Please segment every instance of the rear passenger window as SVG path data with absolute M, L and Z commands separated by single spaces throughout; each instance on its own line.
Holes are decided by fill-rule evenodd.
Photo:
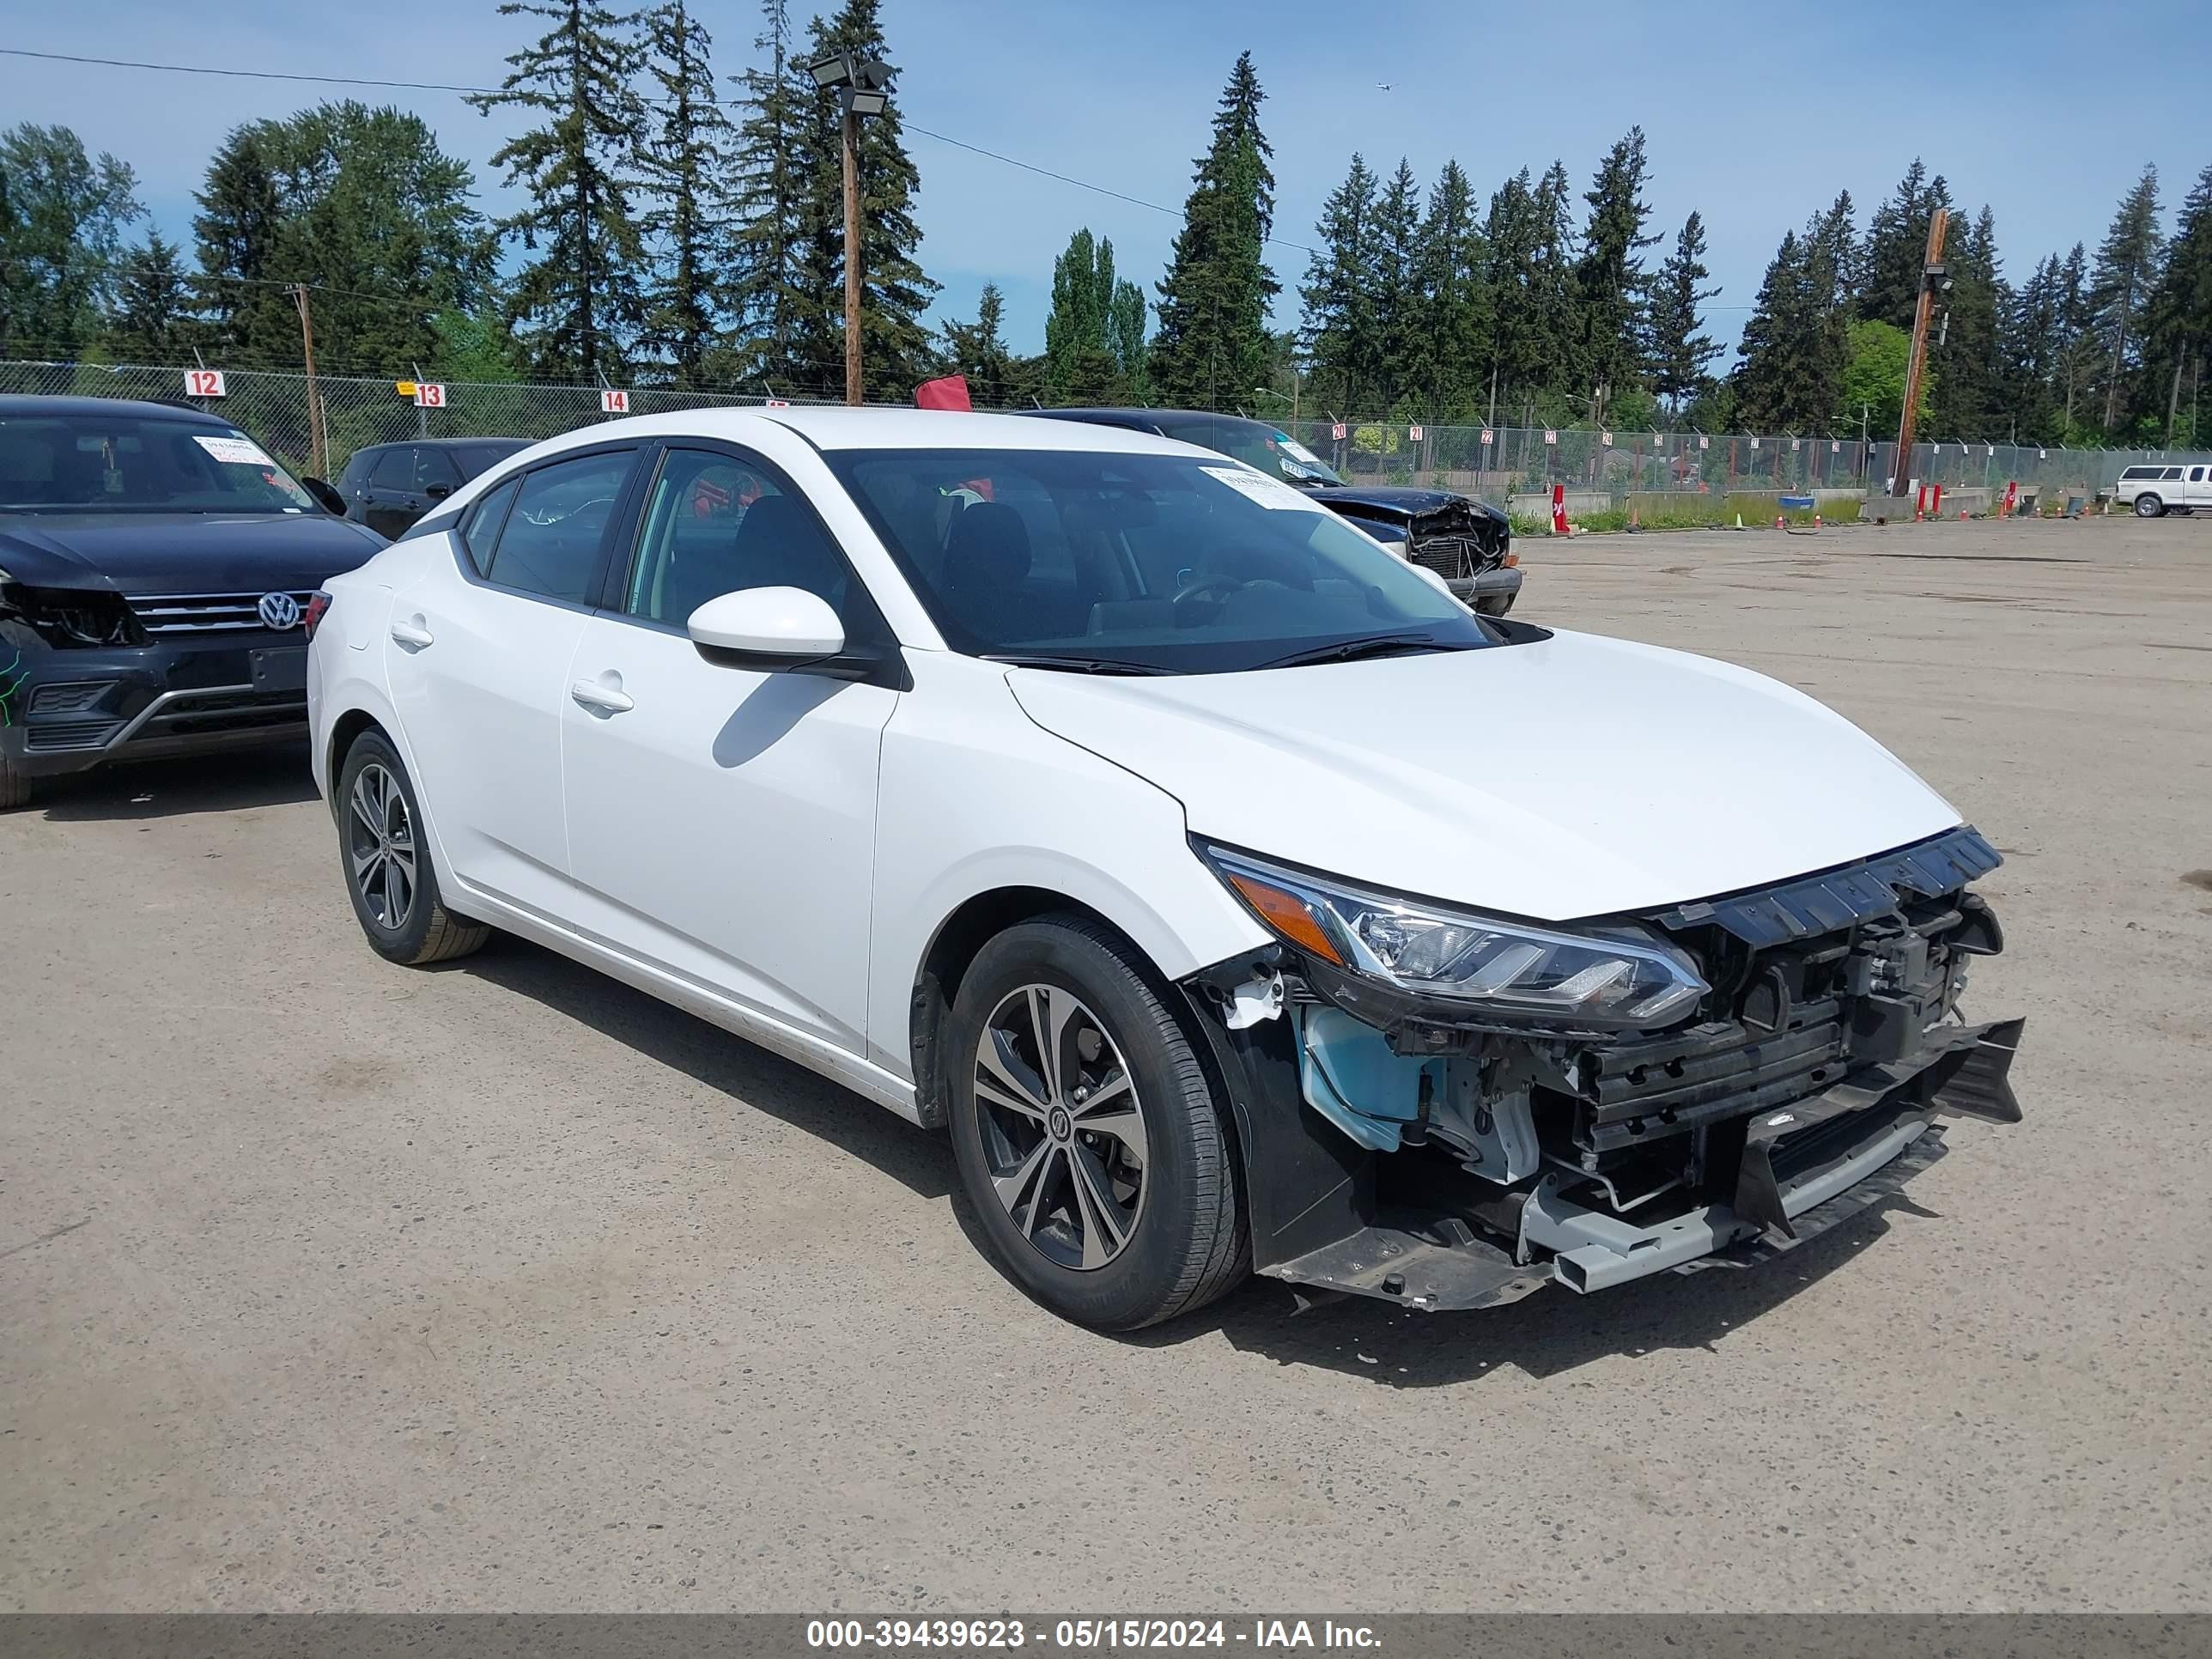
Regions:
M 496 544 L 488 578 L 495 583 L 550 599 L 583 605 L 592 599 L 602 539 L 635 456 L 628 451 L 586 457 L 539 468 L 526 475 Z
M 2179 481 L 2182 477 L 2182 469 L 2178 466 L 2170 466 L 2163 470 L 2163 479 Z
M 378 457 L 369 479 L 370 487 L 402 492 L 411 490 L 414 481 L 414 452 L 410 447 L 400 447 L 386 450 Z
M 471 511 L 462 538 L 471 562 L 481 577 L 489 574 L 494 546 L 520 485 L 519 477 L 504 483 L 481 497 Z

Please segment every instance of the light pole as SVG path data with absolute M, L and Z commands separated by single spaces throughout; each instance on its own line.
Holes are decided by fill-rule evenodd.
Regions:
M 878 59 L 856 59 L 851 52 L 840 51 L 811 63 L 808 68 L 818 88 L 840 91 L 844 264 L 845 402 L 855 407 L 862 403 L 861 306 L 861 251 L 858 176 L 858 131 L 860 116 L 882 114 L 887 108 L 892 68 Z

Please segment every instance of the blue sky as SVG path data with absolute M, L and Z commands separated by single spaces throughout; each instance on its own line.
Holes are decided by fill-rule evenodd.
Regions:
M 1604 149 L 1632 123 L 1648 136 L 1655 227 L 1668 235 L 1692 207 L 1705 215 L 1717 282 L 1709 331 L 1732 343 L 1778 237 L 1848 186 L 1863 218 L 1917 153 L 1949 178 L 1956 201 L 1992 206 L 2008 273 L 2022 277 L 2043 253 L 2100 237 L 2116 201 L 2147 161 L 2159 165 L 2168 213 L 2212 154 L 2201 100 L 2202 52 L 2154 52 L 2113 59 L 2110 29 L 2081 5 L 1849 4 L 1716 10 L 1586 0 L 1569 8 L 1378 0 L 1363 10 L 1303 0 L 1227 7 L 1191 0 L 884 0 L 885 23 L 909 123 L 1179 210 L 1220 86 L 1238 50 L 1251 49 L 1268 99 L 1263 122 L 1274 146 L 1279 237 L 1311 243 L 1316 210 L 1357 149 L 1383 173 L 1406 155 L 1425 183 L 1455 155 L 1485 197 L 1508 173 L 1561 158 L 1581 189 Z M 532 19 L 500 18 L 491 0 L 380 0 L 375 6 L 245 0 L 186 8 L 168 0 L 108 0 L 97 11 L 5 0 L 0 44 L 52 52 L 373 77 L 493 84 Z M 1121 272 L 1150 284 L 1164 266 L 1176 219 L 1014 169 L 915 133 L 925 269 L 944 286 L 937 311 L 969 318 L 986 279 L 1006 290 L 1012 343 L 1040 349 L 1052 260 L 1078 226 L 1112 238 Z M 164 75 L 0 58 L 0 121 L 63 122 L 136 167 L 152 218 L 169 236 L 185 238 L 205 158 L 234 123 L 289 111 L 347 88 Z M 416 109 L 478 171 L 485 209 L 501 211 L 505 191 L 483 164 L 509 129 L 445 94 L 354 92 Z M 748 61 L 759 11 L 745 0 L 700 0 L 726 74 Z M 2154 0 L 2130 9 L 2131 39 L 2203 38 L 2201 7 Z M 1293 323 L 1306 254 L 1280 244 L 1270 251 L 1285 289 L 1278 320 Z

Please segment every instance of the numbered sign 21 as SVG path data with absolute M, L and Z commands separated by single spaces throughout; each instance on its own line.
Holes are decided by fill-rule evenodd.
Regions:
M 425 409 L 436 409 L 447 406 L 447 386 L 441 383 L 417 382 L 414 400 L 417 406 Z
M 613 415 L 625 415 L 629 413 L 629 393 L 627 390 L 603 388 L 600 396 L 600 406 L 603 413 Z
M 184 371 L 186 397 L 211 398 L 228 396 L 225 372 L 218 369 L 191 368 Z

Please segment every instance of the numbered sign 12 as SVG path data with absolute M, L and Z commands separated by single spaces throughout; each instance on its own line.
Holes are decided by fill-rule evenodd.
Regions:
M 625 415 L 629 412 L 628 390 L 603 388 L 600 394 L 600 406 L 603 413 L 613 415 Z
M 418 408 L 436 409 L 447 406 L 447 386 L 441 383 L 417 382 L 414 400 Z
M 225 372 L 219 369 L 190 368 L 184 371 L 186 397 L 211 398 L 228 396 Z

